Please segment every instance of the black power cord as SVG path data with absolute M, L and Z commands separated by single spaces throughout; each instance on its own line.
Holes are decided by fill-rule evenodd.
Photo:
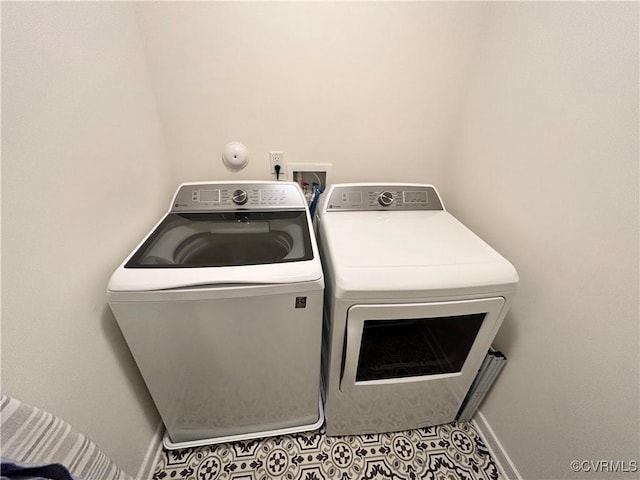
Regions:
M 281 167 L 279 164 L 276 164 L 274 167 L 274 169 L 276 173 L 276 180 L 279 180 L 280 171 Z

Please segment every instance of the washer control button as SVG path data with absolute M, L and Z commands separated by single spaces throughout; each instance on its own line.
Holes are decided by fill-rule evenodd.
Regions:
M 233 192 L 232 199 L 233 202 L 238 205 L 242 205 L 246 203 L 248 199 L 248 197 L 247 192 L 243 190 L 238 189 Z
M 379 204 L 382 206 L 386 207 L 392 204 L 393 200 L 393 196 L 391 192 L 386 191 L 379 193 L 377 199 Z

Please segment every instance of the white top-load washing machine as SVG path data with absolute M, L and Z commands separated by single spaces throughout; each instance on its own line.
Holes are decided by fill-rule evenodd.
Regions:
M 323 416 L 320 400 L 320 375 L 322 308 L 324 282 L 322 269 L 306 202 L 298 184 L 282 182 L 209 182 L 182 184 L 177 191 L 169 211 L 113 274 L 108 285 L 108 301 L 166 427 L 164 443 L 167 448 L 179 448 L 317 429 L 322 424 Z
M 453 421 L 504 317 L 518 281 L 516 270 L 510 263 L 446 211 L 435 187 L 422 184 L 334 184 L 323 196 L 316 218 L 316 231 L 326 278 L 323 359 L 325 391 L 325 414 L 327 435 L 340 435 L 396 431 L 446 423 Z

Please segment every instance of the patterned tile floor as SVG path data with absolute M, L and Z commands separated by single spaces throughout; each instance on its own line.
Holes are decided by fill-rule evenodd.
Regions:
M 384 479 L 405 480 L 423 479 L 438 480 L 499 480 L 499 474 L 494 462 L 476 430 L 468 423 L 456 423 L 401 432 L 357 436 L 327 437 L 323 429 L 313 432 L 171 451 L 164 450 L 154 472 L 153 479 L 219 480 L 380 480 Z

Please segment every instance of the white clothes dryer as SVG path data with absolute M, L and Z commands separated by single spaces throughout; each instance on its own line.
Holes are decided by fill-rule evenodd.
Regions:
M 321 327 L 324 278 L 306 201 L 298 184 L 282 182 L 209 182 L 183 184 L 178 189 L 168 212 L 113 274 L 108 285 L 108 301 L 166 427 L 164 446 L 173 449 L 318 429 L 323 420 L 320 392 Z
M 510 263 L 446 211 L 435 187 L 423 184 L 334 184 L 323 196 L 316 217 L 316 230 L 326 279 L 323 345 L 323 365 L 326 430 L 328 435 L 364 434 L 406 430 L 453 421 L 507 311 L 518 281 L 516 270 Z

